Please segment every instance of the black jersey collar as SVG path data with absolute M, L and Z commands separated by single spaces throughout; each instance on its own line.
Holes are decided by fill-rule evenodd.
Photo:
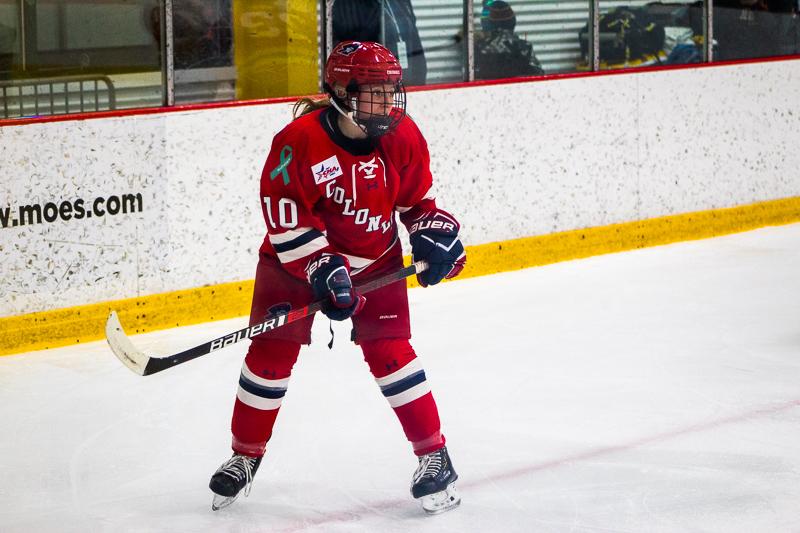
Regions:
M 353 155 L 367 155 L 373 152 L 375 147 L 371 139 L 367 138 L 363 139 L 352 139 L 343 134 L 338 124 L 338 118 L 339 114 L 336 109 L 330 106 L 319 115 L 320 121 L 322 126 L 333 142 Z

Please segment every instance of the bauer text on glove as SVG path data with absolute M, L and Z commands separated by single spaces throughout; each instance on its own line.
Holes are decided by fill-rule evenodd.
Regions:
M 418 261 L 422 260 L 428 262 L 428 269 L 417 276 L 420 283 L 423 287 L 439 283 L 442 279 L 455 277 L 463 270 L 466 260 L 465 251 L 458 234 L 460 226 L 456 219 L 445 211 L 437 208 L 419 214 L 407 223 L 412 249 L 413 260 Z

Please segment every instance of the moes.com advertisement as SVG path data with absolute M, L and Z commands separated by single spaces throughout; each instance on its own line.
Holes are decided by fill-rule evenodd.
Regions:
M 87 200 L 81 199 L 54 201 L 43 203 L 32 203 L 23 205 L 0 207 L 0 228 L 4 229 L 60 221 L 65 221 L 97 218 L 142 212 L 143 208 L 142 193 L 126 193 L 124 194 L 97 197 Z

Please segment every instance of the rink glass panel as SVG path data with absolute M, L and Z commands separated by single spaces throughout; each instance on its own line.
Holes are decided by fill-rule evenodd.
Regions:
M 416 18 L 417 29 L 424 49 L 427 66 L 426 84 L 447 83 L 464 81 L 468 79 L 467 66 L 467 57 L 465 51 L 464 2 L 457 0 L 411 0 Z
M 585 0 L 562 1 L 558 0 L 511 0 L 507 2 L 512 8 L 516 21 L 514 32 L 517 36 L 531 44 L 533 53 L 540 64 L 544 74 L 551 74 L 575 72 L 581 59 L 578 38 L 578 33 L 589 18 L 589 3 Z M 481 39 L 488 35 L 484 28 L 486 21 L 482 24 L 482 18 L 488 18 L 487 4 L 491 2 L 477 0 L 473 7 L 476 48 L 476 56 L 479 48 Z M 476 79 L 491 79 L 491 76 L 480 75 L 480 60 L 476 57 L 477 66 Z
M 705 11 L 700 3 L 680 0 L 668 2 L 649 2 L 642 0 L 600 0 L 601 18 L 599 32 L 600 70 L 696 63 L 703 62 Z M 586 34 L 581 34 L 582 53 L 581 70 L 587 70 L 586 45 Z M 620 8 L 631 8 L 633 20 L 623 18 Z M 622 25 L 615 25 L 617 20 L 625 24 L 628 30 L 621 30 Z
M 326 34 L 325 2 L 317 0 L 172 0 L 173 70 L 167 77 L 161 26 L 167 0 L 0 0 L 0 49 L 1 119 L 179 104 L 243 100 L 311 94 L 321 92 L 321 68 L 331 36 Z M 800 33 L 795 0 L 726 0 L 713 6 L 714 61 L 800 54 Z M 580 37 L 589 19 L 589 0 L 509 0 L 516 18 L 515 34 L 530 44 L 545 74 L 590 71 L 586 50 L 591 45 Z M 704 62 L 706 17 L 702 4 L 682 2 L 656 4 L 638 0 L 602 0 L 599 5 L 601 15 L 623 6 L 645 9 L 664 28 L 663 42 L 654 53 L 610 57 L 604 43 L 615 36 L 600 31 L 600 70 Z M 408 86 L 471 80 L 464 9 L 471 3 L 458 0 L 404 0 L 410 5 L 425 57 L 426 73 L 422 80 L 408 72 Z M 478 38 L 485 1 L 471 2 L 472 24 Z M 402 0 L 377 0 L 387 10 Z M 384 16 L 383 26 L 393 23 Z
M 796 54 L 800 52 L 800 21 L 797 16 L 797 0 L 725 0 L 715 3 L 713 25 L 714 38 L 716 43 L 714 59 L 720 61 Z
M 236 72 L 234 67 L 233 46 L 232 8 L 230 0 L 173 0 L 172 16 L 173 36 L 174 95 L 176 104 L 200 102 L 235 100 Z M 154 17 L 159 18 L 158 10 L 154 10 Z
M 2 105 L 0 118 L 10 118 L 96 111 L 158 105 L 162 104 L 161 59 L 158 44 L 150 23 L 150 12 L 159 7 L 155 0 L 116 0 L 94 1 L 58 0 L 16 1 L 4 0 L 0 3 L 0 78 Z
M 320 91 L 320 6 L 317 0 L 224 0 L 215 0 L 220 6 L 220 17 L 229 16 L 224 9 L 231 9 L 233 52 L 233 68 L 231 74 L 235 83 L 235 98 L 244 100 L 263 98 L 313 94 Z M 216 66 L 221 76 L 230 66 Z M 180 77 L 176 71 L 176 77 L 180 85 Z
M 7 79 L 10 75 L 14 68 L 14 63 L 19 61 L 21 49 L 21 41 L 19 38 L 21 31 L 19 8 L 16 1 L 8 0 L 0 0 L 0 79 Z

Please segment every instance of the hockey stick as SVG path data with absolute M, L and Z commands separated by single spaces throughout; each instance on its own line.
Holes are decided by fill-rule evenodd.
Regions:
M 126 335 L 115 311 L 111 311 L 105 326 L 106 338 L 111 350 L 119 360 L 135 373 L 144 376 L 150 375 L 197 358 L 233 344 L 296 321 L 314 314 L 322 309 L 322 301 L 316 301 L 306 306 L 217 338 L 174 355 L 164 356 L 149 356 L 137 349 Z M 358 293 L 367 293 L 426 270 L 428 266 L 424 261 L 419 261 L 409 266 L 357 286 Z

